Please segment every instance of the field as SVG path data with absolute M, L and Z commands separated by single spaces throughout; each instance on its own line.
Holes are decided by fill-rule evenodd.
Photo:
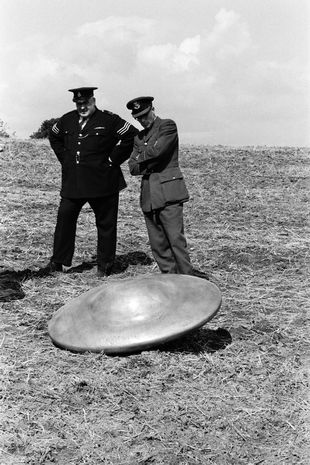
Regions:
M 128 188 L 121 194 L 117 257 L 119 272 L 105 279 L 97 278 L 94 257 L 96 249 L 96 235 L 93 213 L 85 206 L 79 219 L 74 268 L 70 273 L 43 274 L 39 271 L 49 260 L 59 197 L 60 176 L 58 163 L 46 141 L 8 140 L 0 154 L 1 202 L 1 269 L 19 271 L 24 298 L 1 302 L 1 359 L 0 464 L 119 465 L 307 465 L 309 455 L 309 204 L 310 149 L 300 148 L 181 146 L 180 159 L 192 199 L 184 206 L 185 226 L 191 257 L 195 268 L 205 272 L 223 293 L 223 304 L 217 316 L 205 326 L 182 338 L 152 350 L 125 356 L 112 356 L 90 353 L 76 354 L 56 348 L 47 334 L 47 324 L 54 312 L 66 302 L 93 287 L 114 280 L 159 272 L 151 256 L 146 232 L 138 202 L 139 180 L 131 177 L 124 165 Z M 225 341 L 218 337 L 221 332 L 227 334 Z

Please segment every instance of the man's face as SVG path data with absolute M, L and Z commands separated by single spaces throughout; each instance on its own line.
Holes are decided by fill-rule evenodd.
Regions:
M 76 107 L 78 112 L 80 116 L 84 118 L 88 118 L 95 110 L 95 98 L 93 97 L 88 98 L 90 99 L 79 100 L 81 101 L 76 102 Z
M 146 129 L 149 128 L 154 121 L 156 117 L 154 112 L 155 111 L 151 110 L 149 112 L 143 115 L 134 118 Z

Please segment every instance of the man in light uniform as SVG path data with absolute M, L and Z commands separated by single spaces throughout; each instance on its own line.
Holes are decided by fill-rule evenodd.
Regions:
M 140 202 L 146 224 L 153 255 L 162 273 L 194 274 L 187 248 L 186 240 L 184 235 L 183 216 L 183 203 L 189 200 L 189 196 L 182 173 L 179 167 L 178 154 L 179 145 L 177 127 L 174 121 L 170 119 L 162 119 L 155 115 L 153 104 L 153 97 L 139 97 L 127 102 L 127 108 L 132 111 L 132 116 L 145 128 L 135 137 L 133 151 L 129 160 L 129 167 L 132 175 L 142 175 Z

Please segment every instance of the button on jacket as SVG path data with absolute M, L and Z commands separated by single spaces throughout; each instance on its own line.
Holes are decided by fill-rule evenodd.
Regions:
M 133 144 L 133 139 L 138 130 L 117 115 L 107 111 L 102 111 L 96 108 L 95 112 L 91 116 L 82 129 L 79 124 L 79 113 L 75 110 L 67 113 L 55 124 L 50 132 L 50 144 L 62 166 L 62 179 L 61 196 L 68 198 L 90 198 L 107 196 L 118 192 L 127 186 L 120 165 L 131 155 Z
M 189 196 L 182 173 L 179 167 L 178 154 L 178 138 L 177 127 L 174 121 L 170 119 L 162 119 L 157 116 L 150 130 L 143 129 L 135 138 L 133 151 L 129 160 L 129 167 L 132 175 L 142 175 L 140 203 L 143 212 L 159 209 L 171 204 L 182 203 L 189 200 Z

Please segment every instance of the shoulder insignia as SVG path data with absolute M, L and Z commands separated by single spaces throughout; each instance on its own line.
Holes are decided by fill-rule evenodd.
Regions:
M 59 133 L 59 128 L 57 127 L 57 123 L 55 123 L 52 128 L 52 131 L 56 134 L 58 135 Z

